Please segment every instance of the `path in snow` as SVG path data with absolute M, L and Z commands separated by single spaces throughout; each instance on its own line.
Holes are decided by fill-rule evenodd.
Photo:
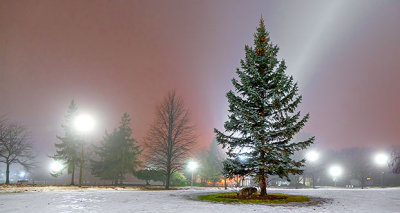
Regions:
M 193 213 L 208 212 L 222 212 L 235 213 L 258 212 L 340 212 L 400 212 L 400 189 L 387 189 L 318 189 L 290 190 L 272 189 L 268 192 L 305 195 L 324 198 L 332 199 L 330 202 L 316 206 L 303 206 L 299 207 L 289 206 L 277 206 L 242 204 L 225 204 L 202 202 L 188 199 L 192 194 L 212 192 L 210 190 L 150 191 L 108 191 L 102 190 L 92 191 L 63 191 L 12 193 L 0 193 L 0 212 L 38 212 L 42 213 L 53 212 L 146 212 L 168 213 L 187 212 Z

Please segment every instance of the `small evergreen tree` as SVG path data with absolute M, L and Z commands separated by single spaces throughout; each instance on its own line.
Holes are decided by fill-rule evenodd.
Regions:
M 302 98 L 298 93 L 298 87 L 291 76 L 285 74 L 286 65 L 284 61 L 277 60 L 278 46 L 272 44 L 268 33 L 265 28 L 262 17 L 254 37 L 254 47 L 245 46 L 245 59 L 241 61 L 241 69 L 237 69 L 239 81 L 233 78 L 232 82 L 236 92 L 230 91 L 227 94 L 229 105 L 229 118 L 224 125 L 227 135 L 215 129 L 218 142 L 227 148 L 227 154 L 230 159 L 230 164 L 235 169 L 235 159 L 240 154 L 245 154 L 247 158 L 245 165 L 249 175 L 256 175 L 261 189 L 261 196 L 266 195 L 266 178 L 271 175 L 288 178 L 288 174 L 301 174 L 304 160 L 295 161 L 292 157 L 294 152 L 305 148 L 313 143 L 314 137 L 302 142 L 290 142 L 294 135 L 300 131 L 309 118 L 308 114 L 301 118 L 300 113 L 295 111 Z
M 146 185 L 150 185 L 150 181 L 158 181 L 162 182 L 166 180 L 165 179 L 163 172 L 159 170 L 148 168 L 141 170 L 135 172 L 135 176 L 139 179 L 141 180 L 145 180 L 146 181 Z
M 201 161 L 200 176 L 201 178 L 212 182 L 214 187 L 216 182 L 217 182 L 223 178 L 223 166 L 222 162 L 223 160 L 223 156 L 222 151 L 217 142 L 216 139 L 213 139 L 210 145 L 210 147 L 207 153 L 203 156 Z
M 140 163 L 138 157 L 142 151 L 138 145 L 136 145 L 136 141 L 131 137 L 132 131 L 130 127 L 130 118 L 128 114 L 124 113 L 121 119 L 119 128 L 114 130 L 111 134 L 106 133 L 104 139 L 99 147 L 94 146 L 94 150 L 97 155 L 101 158 L 97 161 L 92 159 L 92 173 L 96 176 L 106 180 L 114 180 L 114 184 L 122 183 L 127 173 L 134 173 L 137 167 Z
M 65 119 L 62 125 L 62 129 L 64 130 L 64 137 L 56 136 L 60 143 L 55 144 L 56 149 L 56 153 L 51 157 L 55 160 L 64 162 L 66 166 L 68 174 L 71 174 L 71 185 L 74 185 L 75 168 L 79 162 L 79 139 L 76 134 L 73 128 L 73 120 L 76 115 L 77 111 L 77 107 L 73 99 L 68 108 L 67 114 L 65 115 Z M 54 176 L 59 176 L 62 171 L 60 171 L 60 174 L 51 174 Z
M 174 172 L 171 176 L 171 185 L 174 186 L 186 186 L 187 184 L 187 180 L 183 173 L 181 172 Z

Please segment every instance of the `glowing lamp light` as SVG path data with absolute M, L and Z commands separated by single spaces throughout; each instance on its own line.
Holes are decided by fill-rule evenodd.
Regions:
M 376 154 L 374 159 L 376 164 L 380 165 L 378 166 L 383 166 L 387 164 L 389 160 L 389 156 L 387 154 L 383 153 L 380 153 Z
M 306 157 L 305 155 L 307 161 L 314 162 L 316 162 L 319 158 L 319 153 L 313 150 L 314 151 L 309 151 L 306 155 Z
M 90 115 L 86 114 L 82 114 L 78 116 L 77 116 L 74 121 L 74 125 L 75 129 L 81 132 L 88 132 L 92 130 L 93 130 L 94 126 L 95 126 L 95 122 L 93 118 Z
M 329 170 L 329 174 L 334 178 L 336 178 L 340 176 L 343 172 L 342 168 L 340 166 L 336 165 L 332 166 L 331 166 Z
M 53 173 L 57 173 L 61 171 L 64 167 L 63 164 L 57 161 L 55 161 L 51 163 L 50 167 L 50 171 Z
M 24 171 L 21 171 L 19 174 L 20 179 L 21 178 L 24 178 L 26 174 Z
M 196 170 L 198 166 L 197 162 L 193 161 L 190 161 L 188 164 L 188 169 L 192 171 Z

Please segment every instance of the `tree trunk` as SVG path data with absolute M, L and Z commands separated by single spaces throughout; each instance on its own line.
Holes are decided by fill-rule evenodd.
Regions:
M 227 181 L 226 183 L 227 179 L 225 176 L 224 183 L 225 190 L 227 190 Z
M 71 177 L 71 185 L 76 185 L 74 183 L 75 169 L 75 165 L 73 165 Z
M 316 188 L 315 185 L 315 177 L 313 173 L 312 176 L 312 187 L 315 188 Z
M 9 184 L 9 172 L 10 174 L 9 167 L 10 164 L 7 160 L 6 165 L 6 179 L 5 184 Z
M 79 182 L 79 186 L 82 186 L 83 174 L 83 167 L 84 161 L 83 157 L 84 153 L 83 154 L 84 148 L 83 144 L 82 142 L 81 149 L 81 154 L 80 158 L 81 156 L 80 163 L 80 167 Z
M 364 189 L 364 177 L 361 177 L 361 182 L 360 180 L 361 184 L 361 189 Z
M 266 186 L 267 187 L 266 181 L 264 168 L 263 167 L 260 171 L 259 177 L 260 191 L 260 196 L 266 196 L 267 194 Z M 261 149 L 260 155 L 261 159 L 265 159 L 265 153 L 263 149 Z M 261 107 L 260 112 L 261 115 L 264 119 L 265 117 L 264 107 Z M 262 147 L 264 147 L 265 143 L 265 138 L 261 138 Z M 260 95 L 262 99 L 264 99 L 266 94 L 262 93 Z
M 165 185 L 165 189 L 167 189 L 168 191 L 170 184 L 170 176 L 171 176 L 169 171 L 167 171 Z
M 266 180 L 263 168 L 261 171 L 261 173 L 259 178 L 260 190 L 260 196 L 265 196 L 267 195 L 266 184 Z

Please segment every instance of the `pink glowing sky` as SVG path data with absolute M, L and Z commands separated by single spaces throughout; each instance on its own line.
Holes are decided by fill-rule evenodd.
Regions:
M 74 99 L 82 111 L 90 112 L 96 117 L 98 125 L 93 135 L 94 140 L 100 139 L 104 130 L 115 128 L 122 113 L 127 112 L 132 116 L 134 137 L 140 141 L 154 118 L 155 107 L 172 88 L 182 96 L 197 128 L 199 146 L 207 146 L 213 138 L 213 127 L 221 128 L 227 116 L 227 101 L 224 94 L 232 87 L 230 82 L 244 54 L 244 44 L 252 44 L 252 36 L 258 24 L 259 17 L 263 15 L 273 42 L 280 46 L 280 56 L 286 59 L 289 73 L 298 81 L 303 95 L 302 112 L 310 112 L 312 118 L 303 131 L 307 134 L 316 136 L 318 145 L 336 149 L 354 146 L 387 146 L 400 144 L 400 21 L 400 1 L 303 1 L 299 2 L 267 1 L 75 1 L 0 1 L 0 114 L 12 120 L 21 122 L 30 129 L 35 147 L 46 155 L 54 151 L 55 136 L 62 133 L 60 126 L 69 102 Z

